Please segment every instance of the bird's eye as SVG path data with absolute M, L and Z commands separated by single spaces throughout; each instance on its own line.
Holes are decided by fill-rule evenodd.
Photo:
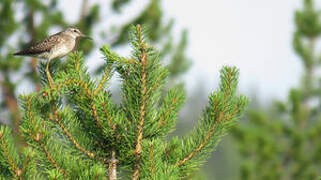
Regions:
M 77 30 L 72 30 L 75 32 L 77 32 Z

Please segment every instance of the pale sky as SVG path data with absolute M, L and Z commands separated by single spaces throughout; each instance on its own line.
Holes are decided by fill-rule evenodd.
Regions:
M 222 0 L 200 1 L 190 0 L 180 1 L 164 0 L 163 3 L 168 16 L 176 18 L 176 24 L 179 28 L 186 27 L 189 31 L 189 44 L 188 53 L 194 61 L 194 65 L 187 77 L 187 81 L 188 87 L 193 86 L 193 79 L 200 77 L 211 82 L 209 89 L 217 83 L 219 69 L 224 65 L 234 65 L 240 68 L 241 75 L 240 80 L 240 90 L 247 94 L 254 89 L 259 93 L 260 97 L 267 100 L 271 97 L 286 98 L 289 88 L 293 87 L 299 84 L 301 68 L 301 63 L 295 54 L 292 49 L 292 37 L 294 29 L 294 10 L 301 7 L 301 0 Z
M 175 18 L 174 31 L 178 38 L 182 29 L 187 28 L 189 32 L 189 41 L 187 54 L 193 61 L 193 66 L 184 78 L 189 92 L 192 92 L 200 79 L 208 84 L 206 88 L 205 92 L 209 92 L 214 89 L 217 85 L 219 74 L 219 69 L 224 65 L 234 65 L 240 68 L 241 75 L 240 80 L 240 92 L 247 94 L 254 90 L 259 93 L 259 97 L 265 100 L 273 98 L 280 98 L 285 99 L 290 88 L 299 85 L 300 75 L 302 71 L 301 62 L 292 50 L 292 38 L 294 30 L 294 11 L 302 6 L 302 0 L 196 0 L 162 0 L 163 8 L 165 12 L 165 19 Z M 146 4 L 146 0 L 133 1 L 129 7 L 125 9 L 125 16 L 111 16 L 111 11 L 105 6 L 101 5 L 102 13 L 108 20 L 99 26 L 107 28 L 109 24 L 114 24 L 122 21 L 134 16 L 138 9 L 142 9 Z M 72 19 L 78 15 L 77 7 L 79 0 L 72 0 L 63 4 L 64 8 L 73 9 L 67 13 L 67 18 Z M 89 61 L 89 66 L 93 66 L 98 61 L 96 57 L 101 57 L 97 49 L 92 56 L 93 60 Z M 102 3 L 107 1 L 99 0 L 95 0 L 90 3 L 98 2 Z M 100 42 L 101 45 L 106 42 Z M 320 0 L 318 3 L 321 7 Z

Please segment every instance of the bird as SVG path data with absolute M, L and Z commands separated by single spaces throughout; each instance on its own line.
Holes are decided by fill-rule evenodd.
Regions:
M 91 40 L 92 40 L 92 38 L 83 34 L 78 28 L 73 27 L 69 27 L 63 31 L 59 32 L 48 37 L 28 47 L 13 54 L 13 55 L 20 56 L 27 56 L 34 57 L 42 59 L 47 59 L 46 72 L 50 87 L 51 86 L 55 85 L 54 84 L 53 80 L 50 74 L 49 69 L 50 61 L 54 59 L 63 57 L 76 49 L 79 41 L 82 38 L 87 38 Z

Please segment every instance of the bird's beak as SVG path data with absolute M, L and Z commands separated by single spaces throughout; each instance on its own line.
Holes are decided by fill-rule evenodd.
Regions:
M 94 39 L 88 36 L 84 36 L 83 38 L 91 40 L 92 40 Z
M 92 38 L 83 34 L 81 34 L 81 37 L 85 39 L 94 40 Z

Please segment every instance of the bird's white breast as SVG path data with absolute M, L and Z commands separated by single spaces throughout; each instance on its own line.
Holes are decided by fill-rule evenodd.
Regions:
M 64 56 L 71 52 L 74 48 L 75 44 L 75 40 L 69 40 L 66 42 L 67 41 L 63 42 L 62 42 L 54 46 L 50 52 L 50 57 L 49 57 L 50 59 L 59 58 Z

